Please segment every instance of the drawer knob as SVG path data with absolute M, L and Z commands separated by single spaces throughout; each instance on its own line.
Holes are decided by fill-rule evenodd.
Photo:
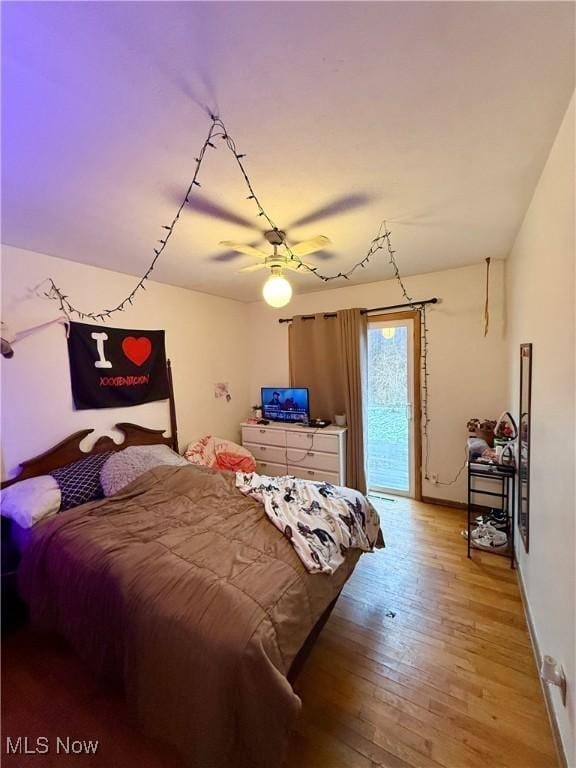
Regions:
M 306 472 L 310 475 L 314 475 L 315 473 L 314 471 L 310 470 L 309 470 Z
M 313 456 L 315 455 L 314 452 L 310 451 L 308 451 L 307 454 L 309 456 Z
M 260 450 L 263 451 L 267 450 L 267 447 L 265 446 L 260 446 Z
M 260 429 L 259 431 L 264 434 L 266 431 L 265 429 Z

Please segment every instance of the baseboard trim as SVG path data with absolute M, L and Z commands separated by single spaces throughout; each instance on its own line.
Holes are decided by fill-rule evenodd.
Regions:
M 567 758 L 562 741 L 559 728 L 551 698 L 549 687 L 539 678 L 544 697 L 546 708 L 552 731 L 553 738 L 559 762 L 562 768 L 569 768 Z M 532 648 L 538 670 L 540 669 L 542 658 L 526 593 L 523 579 L 518 559 L 516 557 L 517 566 L 516 571 L 520 594 L 522 601 Z
M 459 509 L 466 509 L 467 507 L 466 503 L 452 500 L 442 499 L 434 497 L 426 496 L 422 496 L 422 502 L 444 506 Z

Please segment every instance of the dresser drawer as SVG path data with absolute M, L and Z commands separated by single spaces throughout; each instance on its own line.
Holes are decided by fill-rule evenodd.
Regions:
M 252 444 L 253 443 L 244 442 L 244 447 L 251 452 L 257 461 L 264 461 L 269 462 L 286 465 L 286 448 L 272 445 Z
M 268 445 L 285 446 L 285 430 L 262 427 L 256 425 L 254 426 L 242 426 L 242 441 L 243 445 L 247 443 L 256 444 L 263 443 Z
M 279 464 L 261 461 L 256 461 L 256 473 L 269 476 L 284 476 L 291 473 L 287 471 L 286 464 Z
M 339 458 L 337 454 L 323 453 L 316 451 L 307 451 L 291 448 L 286 449 L 287 461 L 289 465 L 321 470 L 337 473 L 339 472 Z
M 332 473 L 316 469 L 316 470 L 294 465 L 288 465 L 288 474 L 303 479 L 312 481 L 327 482 L 335 485 L 339 485 L 339 477 L 337 473 Z
M 286 435 L 286 442 L 287 446 L 291 447 L 337 454 L 339 450 L 339 439 L 338 435 L 334 435 L 308 432 L 292 432 L 287 430 Z

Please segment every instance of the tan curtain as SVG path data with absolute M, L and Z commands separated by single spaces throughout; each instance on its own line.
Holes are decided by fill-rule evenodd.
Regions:
M 367 345 L 367 315 L 359 309 L 350 309 L 337 312 L 343 376 L 343 387 L 348 428 L 347 437 L 346 466 L 346 484 L 366 494 L 366 477 L 365 472 L 363 416 Z
M 316 418 L 333 420 L 334 414 L 345 412 L 345 398 L 343 389 L 343 374 L 340 362 L 339 324 L 335 316 L 325 318 L 323 314 L 316 314 L 314 318 L 294 317 L 289 329 L 290 369 L 290 386 L 309 387 L 311 415 Z
M 345 413 L 347 418 L 346 485 L 366 493 L 364 462 L 363 411 L 367 330 L 367 316 L 359 309 L 341 310 L 335 315 L 326 317 L 322 314 L 295 317 L 289 329 L 289 352 L 290 386 L 309 388 L 311 416 L 333 420 L 335 414 Z

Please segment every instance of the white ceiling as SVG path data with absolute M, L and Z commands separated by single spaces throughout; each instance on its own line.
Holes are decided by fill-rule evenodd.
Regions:
M 163 224 L 170 220 L 192 174 L 196 154 L 210 124 L 199 104 L 219 112 L 244 153 L 252 181 L 272 216 L 294 242 L 322 233 L 334 242 L 320 262 L 328 273 L 344 270 L 363 256 L 383 217 L 389 220 L 401 270 L 406 274 L 438 270 L 507 256 L 574 88 L 574 4 L 561 2 L 217 3 L 126 2 L 76 3 L 3 3 L 3 243 L 138 275 L 146 268 Z M 262 227 L 230 155 L 222 147 L 208 155 L 195 198 L 205 212 L 188 211 L 153 276 L 158 280 L 244 300 L 257 300 L 265 274 L 237 275 L 235 270 L 253 262 L 246 256 L 221 261 L 218 240 L 232 239 L 260 245 Z M 392 276 L 384 256 L 357 275 L 358 281 L 372 281 Z M 294 275 L 296 291 L 317 290 L 324 285 L 311 276 Z M 232 212 L 226 221 L 206 214 L 220 209 Z

